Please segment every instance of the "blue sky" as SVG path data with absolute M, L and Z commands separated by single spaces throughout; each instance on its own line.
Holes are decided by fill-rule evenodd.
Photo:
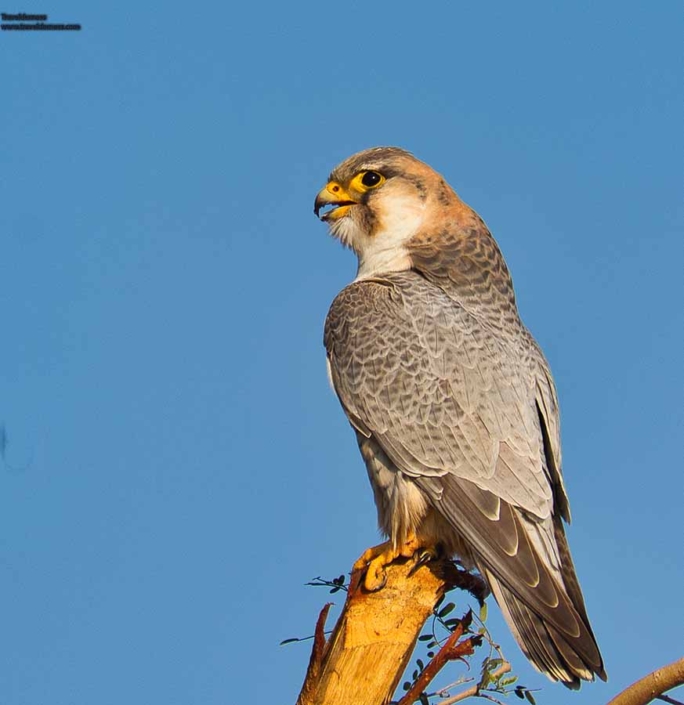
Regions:
M 332 297 L 355 276 L 355 262 L 312 216 L 313 198 L 333 166 L 351 153 L 378 144 L 402 145 L 435 167 L 488 222 L 512 270 L 522 316 L 547 353 L 559 388 L 563 418 L 564 466 L 574 517 L 569 540 L 610 678 L 572 695 L 535 673 L 518 651 L 492 604 L 489 625 L 526 686 L 543 688 L 538 703 L 602 703 L 637 677 L 682 655 L 684 559 L 682 439 L 684 428 L 684 237 L 684 5 L 680 2 L 450 2 L 151 5 L 74 3 L 1 8 L 6 12 L 45 12 L 53 22 L 81 22 L 81 33 L 0 33 L 2 80 L 0 254 L 0 419 L 8 440 L 0 467 L 0 701 L 5 705 L 207 705 L 250 702 L 294 703 L 308 662 L 309 645 L 278 646 L 282 638 L 309 635 L 327 592 L 303 584 L 315 576 L 336 577 L 377 537 L 371 491 L 351 432 L 326 379 L 321 327 Z

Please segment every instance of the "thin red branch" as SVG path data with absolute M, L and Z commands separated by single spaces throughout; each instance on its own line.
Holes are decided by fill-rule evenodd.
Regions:
M 314 635 L 314 641 L 308 667 L 304 685 L 298 702 L 309 702 L 308 698 L 313 690 L 319 676 L 326 648 L 325 625 L 329 611 L 333 603 L 326 603 L 322 609 L 317 620 Z
M 397 705 L 411 705 L 417 701 L 421 694 L 448 661 L 458 659 L 470 655 L 474 652 L 471 637 L 457 643 L 463 632 L 463 625 L 459 624 L 448 638 L 439 651 L 431 660 L 416 680 L 413 685 L 401 699 Z

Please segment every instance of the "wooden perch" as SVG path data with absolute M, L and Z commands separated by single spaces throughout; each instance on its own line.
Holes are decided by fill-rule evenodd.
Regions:
M 684 684 L 684 657 L 668 665 L 658 669 L 636 682 L 610 701 L 607 705 L 646 705 L 673 688 Z
M 329 639 L 325 643 L 324 626 L 329 606 L 325 606 L 319 617 L 310 662 L 297 705 L 385 705 L 389 702 L 408 663 L 423 625 L 445 592 L 457 586 L 473 591 L 480 599 L 484 597 L 482 584 L 477 577 L 456 568 L 453 563 L 446 561 L 435 562 L 422 566 L 412 574 L 413 562 L 391 564 L 387 569 L 386 586 L 377 592 L 367 592 L 360 584 L 360 575 L 354 573 L 343 611 Z

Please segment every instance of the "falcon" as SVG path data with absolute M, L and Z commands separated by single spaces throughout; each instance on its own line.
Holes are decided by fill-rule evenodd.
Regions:
M 602 658 L 590 625 L 564 531 L 571 514 L 562 476 L 558 400 L 549 367 L 540 349 L 519 318 L 511 277 L 499 248 L 481 218 L 457 196 L 441 175 L 400 147 L 377 147 L 355 154 L 336 167 L 315 200 L 314 211 L 336 237 L 358 255 L 357 278 L 337 295 L 326 318 L 324 338 L 332 383 L 356 436 L 373 491 L 380 529 L 390 540 L 365 552 L 356 565 L 367 569 L 363 584 L 369 591 L 383 588 L 386 566 L 399 557 L 433 556 L 442 551 L 477 569 L 487 582 L 523 652 L 537 669 L 574 690 L 582 680 L 606 679 Z

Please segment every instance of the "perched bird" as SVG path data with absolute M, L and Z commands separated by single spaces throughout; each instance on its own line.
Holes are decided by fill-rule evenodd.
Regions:
M 355 154 L 335 168 L 315 201 L 315 214 L 328 224 L 331 233 L 358 255 L 358 277 L 335 298 L 325 322 L 325 341 L 332 384 L 355 432 L 373 490 L 380 528 L 390 541 L 368 550 L 360 560 L 368 567 L 364 580 L 367 590 L 383 587 L 385 566 L 400 556 L 434 554 L 438 547 L 479 570 L 488 584 L 520 646 L 536 669 L 575 690 L 582 680 L 606 679 L 602 658 L 592 631 L 564 532 L 563 520 L 570 522 L 570 510 L 562 477 L 558 403 L 551 373 L 542 352 L 519 318 L 511 279 L 500 250 L 480 217 L 458 197 L 440 174 L 400 148 L 378 147 Z

